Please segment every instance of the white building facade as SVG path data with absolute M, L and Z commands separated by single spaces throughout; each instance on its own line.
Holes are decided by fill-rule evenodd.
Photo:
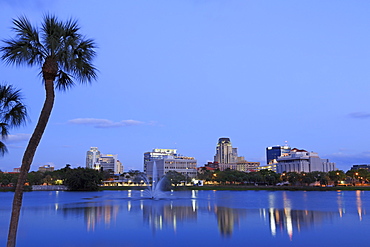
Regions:
M 99 151 L 97 147 L 91 147 L 89 151 L 87 151 L 86 160 L 86 167 L 92 169 L 107 171 L 111 173 L 112 174 L 119 174 L 123 173 L 123 168 L 122 164 L 118 159 L 118 155 L 116 154 L 103 154 Z
M 86 168 L 95 169 L 99 169 L 100 166 L 99 161 L 101 154 L 97 147 L 91 147 L 89 151 L 87 151 L 86 158 Z
M 294 148 L 288 153 L 282 156 L 277 159 L 276 170 L 277 173 L 290 172 L 298 172 L 296 173 L 305 172 L 311 172 L 316 171 L 327 172 L 336 170 L 335 163 L 331 162 L 327 159 L 321 159 L 316 152 L 309 152 L 305 150 L 301 150 Z
M 146 175 L 147 167 L 147 163 L 150 161 L 163 159 L 164 157 L 171 156 L 177 156 L 177 149 L 153 149 L 153 151 L 144 153 L 144 168 L 143 170 Z
M 178 172 L 187 177 L 191 178 L 195 178 L 197 174 L 197 161 L 192 157 L 188 157 L 177 154 L 177 149 L 153 149 L 153 151 L 144 153 L 144 172 L 148 178 L 152 178 L 153 176 L 154 161 L 157 172 L 158 178 L 163 176 L 170 171 L 174 171 Z

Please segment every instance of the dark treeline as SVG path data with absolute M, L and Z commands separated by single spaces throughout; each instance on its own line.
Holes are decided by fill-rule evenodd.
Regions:
M 346 172 L 341 170 L 326 172 L 321 172 L 317 171 L 313 172 L 303 172 L 299 173 L 295 172 L 288 172 L 280 174 L 273 171 L 265 170 L 247 173 L 235 170 L 217 171 L 202 170 L 198 175 L 198 178 L 210 182 L 215 182 L 221 184 L 234 184 L 267 185 L 281 185 L 306 186 L 314 184 L 317 185 L 331 185 L 336 186 L 340 184 L 352 185 L 368 183 L 370 178 L 370 172 L 365 169 L 361 169 L 357 170 L 350 170 Z
M 196 177 L 207 182 L 225 185 L 229 184 L 236 185 L 282 185 L 301 186 L 318 185 L 325 186 L 329 185 L 334 186 L 341 185 L 356 185 L 369 183 L 370 179 L 370 172 L 365 169 L 351 170 L 345 172 L 341 170 L 326 172 L 290 172 L 279 174 L 275 172 L 267 170 L 246 173 L 241 171 L 231 170 L 222 171 L 216 170 L 211 171 L 207 170 L 201 170 Z M 26 185 L 30 186 L 35 185 L 66 185 L 72 190 L 98 190 L 100 185 L 104 180 L 123 179 L 130 181 L 130 185 L 139 184 L 142 180 L 143 172 L 132 170 L 119 176 L 112 176 L 109 172 L 99 171 L 91 169 L 78 167 L 73 169 L 68 165 L 60 170 L 42 172 L 38 171 L 29 172 L 27 176 Z M 18 173 L 4 173 L 0 172 L 0 187 L 12 187 L 17 183 Z M 168 181 L 174 186 L 190 182 L 190 178 L 186 177 L 180 173 L 171 170 L 167 175 Z
M 28 173 L 25 185 L 29 186 L 36 185 L 64 185 L 68 186 L 70 190 L 98 190 L 99 186 L 103 180 L 108 179 L 109 175 L 108 173 L 86 168 L 77 167 L 73 169 L 68 165 L 60 170 L 42 172 L 38 171 L 33 171 Z M 19 173 L 4 173 L 0 172 L 0 187 L 13 187 L 17 182 L 18 177 Z

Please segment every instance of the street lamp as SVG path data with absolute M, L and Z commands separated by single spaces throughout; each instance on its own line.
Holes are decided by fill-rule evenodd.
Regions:
M 354 177 L 355 175 L 358 176 L 358 172 L 354 173 L 353 174 L 353 186 L 355 186 L 355 181 Z

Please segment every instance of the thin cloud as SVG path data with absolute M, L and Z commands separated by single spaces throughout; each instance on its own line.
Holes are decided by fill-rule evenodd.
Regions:
M 1 2 L 0 0 L 0 5 L 7 5 L 15 9 L 30 9 L 30 8 L 34 10 L 45 9 L 49 8 L 49 9 L 55 5 L 54 1 L 48 1 L 36 0 L 32 1 L 16 0 L 2 0 Z
M 348 159 L 370 159 L 370 151 L 367 151 L 357 152 L 357 150 L 353 149 L 343 148 L 339 148 L 337 152 L 327 154 L 323 155 L 323 158 L 338 159 L 338 158 L 343 159 L 341 158 Z
M 78 119 L 73 119 L 68 121 L 68 124 L 83 125 L 90 125 L 96 128 L 111 128 L 124 127 L 142 125 L 145 123 L 140 121 L 134 120 L 124 120 L 117 122 L 112 121 L 107 119 L 85 118 L 76 118 Z
M 31 135 L 32 134 L 30 134 L 18 133 L 20 134 L 8 135 L 6 139 L 3 140 L 4 142 L 8 144 L 13 143 L 17 143 L 27 141 L 30 139 Z
M 352 112 L 354 113 L 350 113 L 349 116 L 352 118 L 362 119 L 366 119 L 370 118 L 370 113 L 362 112 Z

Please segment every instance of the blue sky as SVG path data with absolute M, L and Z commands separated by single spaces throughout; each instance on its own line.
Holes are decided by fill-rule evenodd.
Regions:
M 78 19 L 83 34 L 95 40 L 99 47 L 94 63 L 99 70 L 98 80 L 91 85 L 78 85 L 67 92 L 58 92 L 50 121 L 30 169 L 37 170 L 40 165 L 51 164 L 58 169 L 69 163 L 74 167 L 85 166 L 86 150 L 95 145 L 101 152 L 117 154 L 125 169 L 142 169 L 143 153 L 156 148 L 177 148 L 179 153 L 197 158 L 199 167 L 213 158 L 218 137 L 229 137 L 240 155 L 251 161 L 265 162 L 265 147 L 273 145 L 283 145 L 286 140 L 290 146 L 317 152 L 321 158 L 329 158 L 340 169 L 348 170 L 352 164 L 370 163 L 369 135 L 370 115 L 370 26 L 370 1 L 306 0 L 297 1 L 199 0 L 166 0 L 146 1 L 42 0 L 27 1 L 1 0 L 0 5 L 0 39 L 6 39 L 14 35 L 11 31 L 12 19 L 22 15 L 27 16 L 35 25 L 39 25 L 45 12 L 54 14 L 64 21 L 70 17 Z M 36 123 L 44 98 L 44 90 L 39 75 L 39 68 L 11 67 L 0 63 L 0 81 L 12 84 L 21 89 L 28 108 L 30 121 L 24 127 L 13 130 L 7 142 L 9 153 L 0 159 L 0 170 L 10 171 L 19 166 L 28 139 Z

